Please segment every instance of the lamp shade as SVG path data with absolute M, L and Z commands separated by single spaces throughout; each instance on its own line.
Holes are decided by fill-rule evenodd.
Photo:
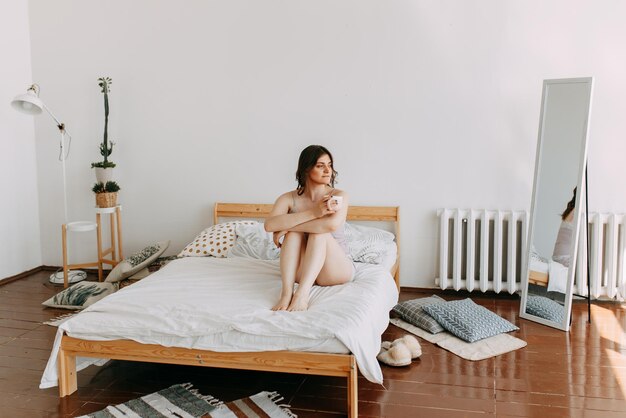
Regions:
M 10 104 L 17 110 L 24 113 L 33 115 L 40 114 L 44 106 L 42 101 L 32 89 L 28 89 L 27 93 L 16 96 Z

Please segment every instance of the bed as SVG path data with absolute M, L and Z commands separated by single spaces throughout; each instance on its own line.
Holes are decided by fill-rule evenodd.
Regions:
M 538 257 L 532 257 L 529 266 L 529 273 L 528 282 L 530 284 L 547 288 L 547 291 L 555 291 L 565 293 L 568 275 L 568 267 L 554 260 L 542 259 Z
M 529 283 L 535 285 L 541 286 L 543 287 L 547 287 L 549 282 L 549 275 L 546 267 L 545 271 L 542 270 L 544 269 L 532 270 L 532 268 L 529 272 Z
M 360 266 L 354 281 L 347 285 L 317 289 L 321 303 L 315 306 L 313 293 L 310 310 L 300 316 L 289 313 L 273 313 L 257 304 L 268 303 L 279 293 L 275 289 L 262 290 L 270 283 L 279 286 L 280 273 L 275 264 L 233 259 L 213 259 L 177 260 L 153 275 L 102 300 L 60 326 L 41 387 L 53 387 L 57 377 L 61 398 L 77 391 L 77 358 L 108 359 L 176 364 L 345 377 L 347 381 L 347 398 L 348 416 L 357 417 L 357 379 L 359 367 L 366 378 L 382 383 L 382 374 L 375 357 L 380 345 L 380 337 L 388 323 L 388 313 L 397 300 L 399 285 L 399 257 L 396 256 L 388 271 L 378 266 Z M 197 309 L 202 303 L 193 297 L 199 294 L 210 295 L 208 289 L 217 289 L 220 296 L 214 298 L 212 303 L 228 302 L 229 288 L 224 281 L 230 275 L 248 291 L 237 295 L 238 302 L 246 307 L 241 315 L 226 314 L 208 316 Z M 393 224 L 399 254 L 399 207 L 349 207 L 347 220 L 389 222 Z M 224 218 L 266 218 L 273 205 L 216 203 L 214 214 L 214 225 Z M 169 302 L 177 307 L 176 311 L 160 312 L 154 317 L 151 310 L 143 316 L 143 309 L 165 292 Z M 147 332 L 138 338 L 132 332 L 121 328 L 143 327 Z M 140 294 L 144 306 L 132 308 L 132 301 L 137 300 L 136 294 Z M 176 321 L 182 305 L 186 310 L 184 320 Z M 244 334 L 250 338 L 231 340 L 238 334 Z M 338 322 L 333 315 L 347 315 Z M 175 283 L 181 289 L 171 290 L 171 283 Z M 298 322 L 307 323 L 306 328 L 298 328 Z M 126 308 L 122 313 L 113 308 L 121 306 Z M 371 328 L 371 332 L 361 335 L 364 328 Z M 124 312 L 132 315 L 116 319 Z M 314 315 L 314 323 L 305 315 Z M 207 275 L 206 271 L 214 271 L 216 275 Z M 276 350 L 277 344 L 287 349 Z M 183 304 L 177 298 L 187 298 Z

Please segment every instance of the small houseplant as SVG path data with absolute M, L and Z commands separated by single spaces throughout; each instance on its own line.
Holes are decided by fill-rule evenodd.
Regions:
M 91 164 L 91 167 L 96 169 L 96 178 L 98 182 L 105 183 L 111 180 L 112 176 L 112 169 L 117 165 L 108 159 L 112 152 L 114 144 L 113 142 L 108 140 L 108 129 L 109 107 L 108 95 L 112 81 L 110 77 L 98 77 L 98 83 L 104 96 L 104 109 L 105 113 L 103 141 L 99 146 L 103 161 L 95 162 Z
M 120 189 L 119 185 L 114 181 L 107 181 L 106 183 L 100 182 L 96 182 L 92 188 L 92 190 L 96 195 L 96 205 L 101 208 L 115 207 L 117 204 L 117 193 Z

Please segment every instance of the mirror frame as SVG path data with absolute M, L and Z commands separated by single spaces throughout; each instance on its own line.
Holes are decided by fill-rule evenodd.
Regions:
M 522 295 L 520 303 L 520 317 L 565 331 L 569 331 L 572 306 L 574 277 L 576 269 L 578 242 L 580 238 L 581 216 L 584 211 L 580 210 L 584 201 L 582 197 L 586 193 L 584 180 L 587 158 L 589 126 L 593 87 L 593 77 L 584 77 L 583 78 L 549 79 L 543 81 L 543 85 L 538 138 L 536 156 L 528 236 L 522 267 Z M 588 100 L 582 140 L 584 141 L 580 158 L 578 176 L 576 180 L 577 190 L 582 191 L 577 193 L 573 218 L 575 229 L 570 251 L 572 256 L 568 270 L 565 303 L 566 312 L 563 323 L 559 323 L 526 313 L 526 305 L 528 293 L 529 261 L 534 236 L 535 222 L 535 217 L 538 179 L 541 172 L 540 162 L 541 162 L 544 127 L 544 114 L 550 86 L 558 84 L 580 84 L 580 82 L 587 85 L 589 100 Z

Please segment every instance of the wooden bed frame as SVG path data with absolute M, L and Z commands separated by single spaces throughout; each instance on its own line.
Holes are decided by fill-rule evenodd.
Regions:
M 347 397 L 348 417 L 358 418 L 357 364 L 353 354 L 335 354 L 287 351 L 237 352 L 232 353 L 144 344 L 129 340 L 97 341 L 82 340 L 63 335 L 58 356 L 59 385 L 60 397 L 67 396 L 77 391 L 76 356 L 133 361 L 251 370 L 330 376 L 347 377 Z M 399 290 L 399 207 L 389 207 L 350 206 L 348 212 L 347 219 L 355 221 L 380 221 L 393 222 L 398 246 L 398 257 L 391 271 Z M 218 223 L 219 218 L 266 218 L 273 207 L 269 204 L 245 204 L 215 203 L 214 224 Z
M 541 272 L 537 271 L 529 270 L 529 276 L 528 280 L 530 284 L 546 287 L 548 286 L 549 278 L 549 277 L 548 273 Z

